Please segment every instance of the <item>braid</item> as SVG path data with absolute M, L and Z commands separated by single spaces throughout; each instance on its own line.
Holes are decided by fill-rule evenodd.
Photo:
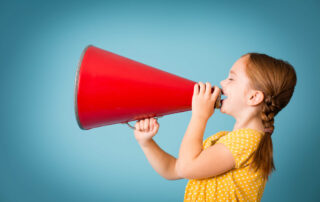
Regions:
M 275 96 L 272 96 L 268 95 L 270 96 L 265 96 L 264 102 L 262 105 L 261 117 L 263 125 L 264 125 L 264 130 L 265 134 L 260 142 L 257 150 L 255 154 L 255 162 L 261 162 L 265 161 L 267 163 L 263 164 L 255 164 L 256 169 L 257 171 L 261 165 L 262 167 L 262 171 L 263 169 L 264 173 L 269 173 L 273 170 L 275 170 L 275 168 L 273 160 L 273 149 L 271 136 L 273 132 L 274 128 L 274 119 L 275 115 L 279 112 L 279 108 L 276 103 Z M 268 176 L 265 176 L 266 179 L 268 179 Z
M 274 126 L 274 118 L 277 114 L 280 111 L 288 104 L 293 94 L 297 79 L 295 71 L 292 65 L 285 61 L 271 57 L 265 54 L 255 53 L 249 53 L 244 55 L 247 59 L 246 68 L 245 67 L 246 73 L 250 81 L 250 85 L 252 89 L 258 90 L 264 93 L 264 99 L 260 106 L 260 115 L 262 123 L 264 127 L 264 133 L 255 152 L 252 166 L 257 170 L 261 168 L 264 178 L 268 181 L 268 177 L 274 169 L 272 140 L 271 135 L 273 134 Z
M 274 116 L 276 115 L 279 108 L 275 103 L 274 98 L 274 96 L 266 96 L 264 102 L 264 103 L 262 106 L 262 111 L 261 115 L 263 126 L 264 124 L 265 131 L 266 133 L 270 133 L 271 136 L 274 129 Z

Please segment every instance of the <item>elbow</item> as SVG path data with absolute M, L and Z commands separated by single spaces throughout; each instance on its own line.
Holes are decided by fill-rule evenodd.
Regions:
M 182 178 L 189 179 L 189 170 L 190 166 L 187 165 L 189 164 L 183 163 L 179 163 L 181 162 L 177 163 L 176 170 L 177 175 Z
M 181 177 L 177 176 L 172 177 L 174 176 L 166 176 L 168 177 L 163 177 L 167 180 L 171 180 L 170 181 L 181 179 Z
M 161 176 L 167 180 L 174 180 L 183 179 L 183 177 L 180 173 L 178 167 L 177 161 L 175 161 L 174 165 L 171 167 L 170 172 L 165 175 Z
M 179 176 L 181 175 L 177 175 L 179 174 L 177 172 L 167 175 L 161 175 L 164 179 L 173 181 L 174 180 L 182 179 L 183 178 Z

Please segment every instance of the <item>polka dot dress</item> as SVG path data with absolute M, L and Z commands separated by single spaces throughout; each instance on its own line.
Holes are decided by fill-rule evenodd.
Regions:
M 253 159 L 253 152 L 257 149 L 263 133 L 253 129 L 246 128 L 244 129 L 240 129 L 230 132 L 226 131 L 222 131 L 206 139 L 203 143 L 203 150 L 217 143 L 223 143 L 231 152 L 235 160 L 236 167 L 224 173 L 214 177 L 205 179 L 191 179 L 189 180 L 185 190 L 184 201 L 260 201 L 265 187 L 266 182 L 262 176 L 261 169 L 256 172 L 252 171 L 249 165 Z

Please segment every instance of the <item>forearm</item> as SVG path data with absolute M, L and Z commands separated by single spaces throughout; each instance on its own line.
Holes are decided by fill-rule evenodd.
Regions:
M 178 160 L 177 165 L 178 171 L 180 171 L 185 168 L 202 152 L 203 148 L 203 137 L 205 130 L 207 120 L 202 119 L 194 117 L 191 117 L 191 119 L 186 132 L 183 138 L 180 148 Z
M 154 140 L 150 140 L 148 143 L 144 145 L 140 145 L 145 155 L 149 162 L 156 172 L 160 174 L 163 177 L 169 180 L 181 179 L 182 178 L 177 175 L 176 169 L 176 165 L 177 159 L 169 154 L 167 153 L 158 146 Z

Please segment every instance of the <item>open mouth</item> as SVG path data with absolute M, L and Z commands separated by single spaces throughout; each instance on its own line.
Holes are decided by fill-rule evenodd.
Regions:
M 222 101 L 227 98 L 225 95 L 221 95 L 221 101 Z
M 222 91 L 220 103 L 222 104 L 223 102 L 227 97 L 226 94 L 225 96 L 223 92 Z

